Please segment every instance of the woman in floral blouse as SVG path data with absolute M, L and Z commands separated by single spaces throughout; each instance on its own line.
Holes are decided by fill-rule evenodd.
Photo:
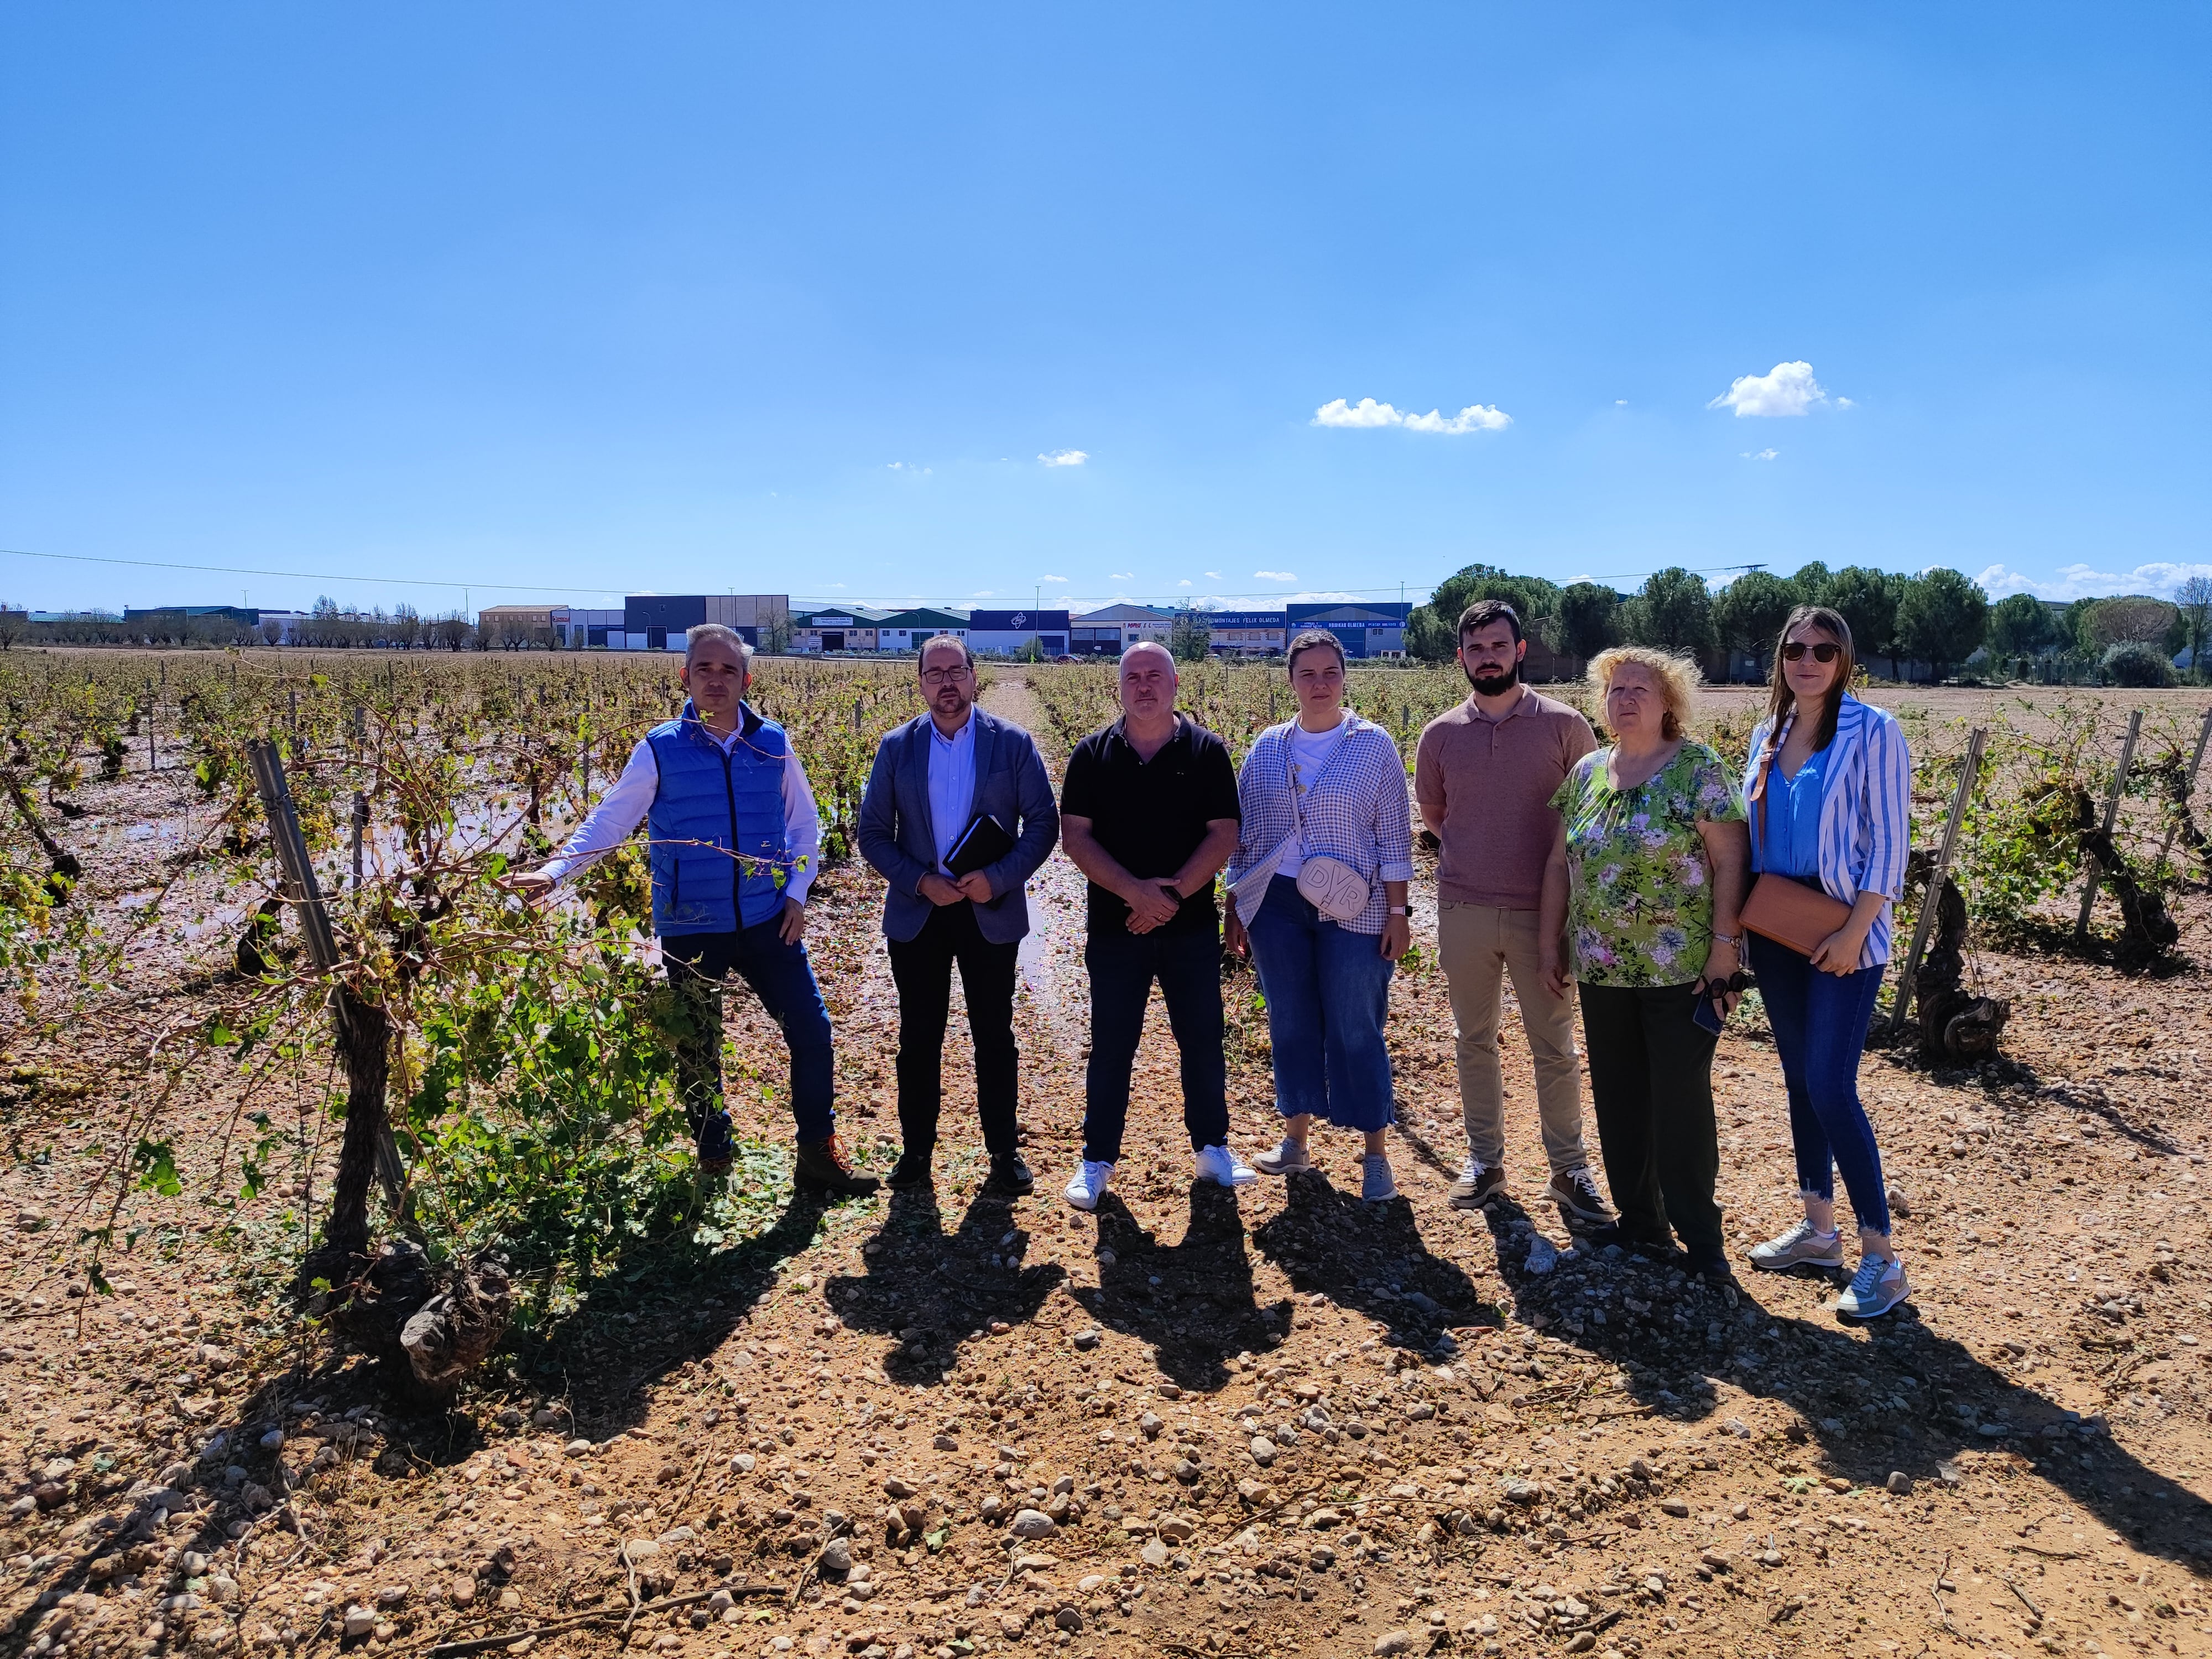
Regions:
M 1698 1022 L 1701 1006 L 1716 1027 L 1737 1002 L 1738 913 L 1746 890 L 1749 849 L 1744 805 L 1729 767 L 1713 750 L 1684 735 L 1698 672 L 1687 660 L 1634 646 L 1604 652 L 1591 663 L 1589 678 L 1613 744 L 1582 758 L 1552 799 L 1562 823 L 1545 876 L 1540 926 L 1546 978 L 1563 994 L 1570 979 L 1578 982 L 1595 1119 L 1618 1220 L 1589 1239 L 1668 1261 L 1679 1235 L 1690 1270 L 1717 1281 L 1729 1276 L 1715 1188 L 1719 1155 L 1710 1074 L 1717 1030 Z

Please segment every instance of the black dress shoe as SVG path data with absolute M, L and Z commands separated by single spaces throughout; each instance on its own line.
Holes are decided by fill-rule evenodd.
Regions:
M 798 1142 L 793 1184 L 801 1192 L 843 1197 L 867 1196 L 873 1194 L 880 1184 L 875 1177 L 854 1170 L 837 1137 L 834 1134 L 823 1141 Z
M 908 1148 L 902 1151 L 892 1170 L 885 1180 L 885 1184 L 894 1189 L 928 1187 L 933 1184 L 933 1151 Z
M 1674 1264 L 1692 1277 L 1701 1277 L 1710 1285 L 1718 1287 L 1734 1285 L 1736 1282 L 1731 1265 L 1723 1251 L 1709 1252 L 1688 1251 Z
M 1018 1153 L 1012 1152 L 992 1157 L 987 1188 L 991 1192 L 1015 1196 L 1026 1196 L 1034 1190 L 1034 1176 Z

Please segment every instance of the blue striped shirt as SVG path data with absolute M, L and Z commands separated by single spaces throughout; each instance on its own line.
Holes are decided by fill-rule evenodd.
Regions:
M 1825 779 L 1820 813 L 1819 879 L 1826 892 L 1849 905 L 1863 891 L 1878 891 L 1893 902 L 1902 892 L 1910 845 L 1911 759 L 1901 726 L 1893 714 L 1846 694 L 1842 700 L 1834 738 L 1823 760 Z M 1787 811 L 1787 787 L 1777 774 L 1772 796 L 1763 805 L 1754 798 L 1771 723 L 1763 720 L 1753 732 L 1744 787 L 1753 824 L 1753 869 L 1764 874 L 1757 827 L 1762 810 Z M 1887 963 L 1891 954 L 1893 903 L 1885 903 L 1869 928 L 1858 964 L 1862 969 Z M 1771 744 L 1776 754 L 1787 739 L 1795 714 L 1785 716 Z
M 1411 812 L 1404 760 L 1386 730 L 1355 714 L 1346 713 L 1346 730 L 1322 771 L 1294 807 L 1288 738 L 1291 721 L 1267 728 L 1255 738 L 1238 776 L 1242 819 L 1239 844 L 1228 866 L 1227 877 L 1232 885 L 1246 872 L 1265 863 L 1285 842 L 1298 834 L 1298 817 L 1304 817 L 1304 858 L 1333 857 L 1352 866 L 1370 883 L 1370 902 L 1358 917 L 1343 925 L 1350 932 L 1380 935 L 1388 915 L 1383 883 L 1413 879 Z

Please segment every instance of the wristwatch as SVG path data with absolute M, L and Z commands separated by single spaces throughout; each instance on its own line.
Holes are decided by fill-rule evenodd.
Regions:
M 1392 915 L 1405 916 L 1409 915 L 1409 908 L 1406 906 L 1391 906 L 1387 908 L 1387 914 Z
M 1741 936 L 1723 934 L 1715 932 L 1711 936 L 1713 943 L 1740 949 L 1742 944 Z
M 1185 901 L 1185 897 L 1172 883 L 1164 882 L 1161 885 L 1161 890 L 1175 902 L 1179 905 Z

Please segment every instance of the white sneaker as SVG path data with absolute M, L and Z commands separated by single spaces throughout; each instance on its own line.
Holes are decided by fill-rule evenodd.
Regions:
M 1363 1182 L 1361 1197 L 1364 1202 L 1377 1203 L 1394 1200 L 1400 1196 L 1389 1158 L 1383 1154 L 1364 1155 L 1361 1160 Z
M 1086 1212 L 1094 1211 L 1100 1199 L 1107 1190 L 1115 1168 L 1114 1164 L 1085 1160 L 1065 1188 L 1065 1196 L 1072 1206 Z
M 1312 1166 L 1305 1143 L 1285 1136 L 1273 1151 L 1259 1154 L 1252 1161 L 1251 1165 L 1258 1173 L 1272 1176 L 1286 1176 L 1291 1173 L 1310 1170 Z
M 1900 1259 L 1886 1260 L 1870 1252 L 1863 1256 L 1857 1271 L 1832 1307 L 1838 1312 L 1848 1317 L 1869 1319 L 1883 1315 L 1909 1297 L 1911 1291 Z
M 1839 1231 L 1820 1232 L 1808 1219 L 1802 1219 L 1783 1233 L 1751 1249 L 1747 1255 L 1753 1267 L 1768 1271 L 1784 1271 L 1803 1265 L 1825 1268 L 1840 1268 L 1844 1260 L 1844 1249 Z
M 1258 1178 L 1255 1170 L 1235 1154 L 1224 1144 L 1204 1147 L 1196 1154 L 1196 1174 L 1200 1178 L 1229 1188 L 1254 1184 Z

